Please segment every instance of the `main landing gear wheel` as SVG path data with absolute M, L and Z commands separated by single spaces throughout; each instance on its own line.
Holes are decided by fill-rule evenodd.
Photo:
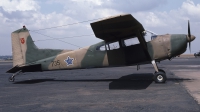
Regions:
M 165 83 L 167 78 L 165 73 L 163 72 L 159 72 L 161 71 L 157 72 L 154 74 L 154 79 L 155 83 Z
M 12 76 L 11 77 L 10 76 L 8 80 L 10 81 L 8 82 L 14 82 L 15 78 Z

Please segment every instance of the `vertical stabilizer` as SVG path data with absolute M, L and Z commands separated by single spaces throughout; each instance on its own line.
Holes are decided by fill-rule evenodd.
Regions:
M 12 44 L 13 62 L 13 66 L 19 65 L 18 66 L 29 64 L 28 65 L 42 59 L 48 58 L 49 57 L 58 55 L 58 54 L 70 51 L 71 50 L 49 49 L 38 49 L 36 45 L 34 43 L 29 33 L 29 30 L 24 26 L 23 28 L 15 31 L 11 33 L 12 40 Z
M 11 33 L 13 34 L 11 34 L 12 40 L 12 45 L 13 61 L 13 66 L 20 65 L 21 65 L 25 64 L 26 60 L 26 58 L 25 53 L 27 49 L 26 42 L 27 38 L 29 35 L 29 34 L 28 30 L 24 27 L 21 29 L 17 30 Z

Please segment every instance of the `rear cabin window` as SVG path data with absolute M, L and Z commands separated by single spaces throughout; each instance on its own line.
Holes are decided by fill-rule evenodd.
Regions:
M 124 45 L 127 46 L 131 46 L 137 44 L 139 44 L 140 43 L 137 37 L 133 38 L 129 38 L 124 40 Z
M 101 46 L 100 46 L 99 50 L 102 51 L 106 51 L 105 45 Z
M 106 49 L 105 45 L 100 45 L 102 46 L 99 46 L 95 49 L 101 51 L 106 51 Z

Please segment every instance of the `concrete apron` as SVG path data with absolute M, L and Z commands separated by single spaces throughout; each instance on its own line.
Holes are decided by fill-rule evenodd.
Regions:
M 191 80 L 187 80 L 182 82 L 183 86 L 185 86 L 185 87 L 190 94 L 198 103 L 199 105 L 200 103 L 200 86 L 199 88 L 200 84 L 200 70 L 184 70 L 184 68 L 182 72 L 182 70 L 171 70 L 174 74 L 180 78 L 188 79 L 192 79 Z

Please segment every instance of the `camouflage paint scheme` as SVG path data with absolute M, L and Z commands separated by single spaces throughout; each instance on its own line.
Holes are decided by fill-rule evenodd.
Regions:
M 108 50 L 103 51 L 99 49 L 100 46 L 104 46 L 108 43 L 107 41 L 103 41 L 93 45 L 79 49 L 75 50 L 65 50 L 43 49 L 39 49 L 34 43 L 29 33 L 28 29 L 24 27 L 24 28 L 15 31 L 11 34 L 12 40 L 13 62 L 13 68 L 7 72 L 13 73 L 16 72 L 21 69 L 14 70 L 15 67 L 22 68 L 26 66 L 35 65 L 41 65 L 41 71 L 72 69 L 97 68 L 95 67 L 108 67 L 113 66 L 109 61 L 108 56 Z M 187 47 L 188 40 L 188 36 L 184 34 L 167 34 L 165 35 L 157 35 L 157 37 L 151 41 L 150 41 L 146 43 L 147 47 L 148 54 L 149 54 L 151 59 L 150 61 L 146 61 L 146 60 L 135 63 L 131 63 L 131 65 L 133 65 L 145 63 L 150 63 L 151 60 L 156 60 L 160 61 L 165 59 L 169 59 L 173 57 L 181 54 L 185 52 Z M 123 64 L 117 66 L 127 66 L 126 62 Z M 191 41 L 195 39 L 194 35 Z M 140 52 L 138 51 L 129 51 L 132 52 Z M 136 57 L 130 57 L 133 58 L 138 58 Z M 114 55 L 113 58 L 116 57 Z
M 20 66 L 32 65 L 37 64 L 41 64 L 42 70 L 43 71 L 49 70 L 66 69 L 71 69 L 86 68 L 108 66 L 108 63 L 106 51 L 100 51 L 95 49 L 99 46 L 104 45 L 104 41 L 91 46 L 75 50 L 63 50 L 43 49 L 38 49 L 34 43 L 29 33 L 28 29 L 24 28 L 18 30 L 13 32 L 11 36 L 12 36 L 12 40 L 13 60 L 13 67 L 17 65 Z M 68 56 L 74 59 L 72 64 L 67 66 L 67 63 L 63 60 L 66 60 Z M 23 38 L 24 42 L 22 43 L 21 41 Z

